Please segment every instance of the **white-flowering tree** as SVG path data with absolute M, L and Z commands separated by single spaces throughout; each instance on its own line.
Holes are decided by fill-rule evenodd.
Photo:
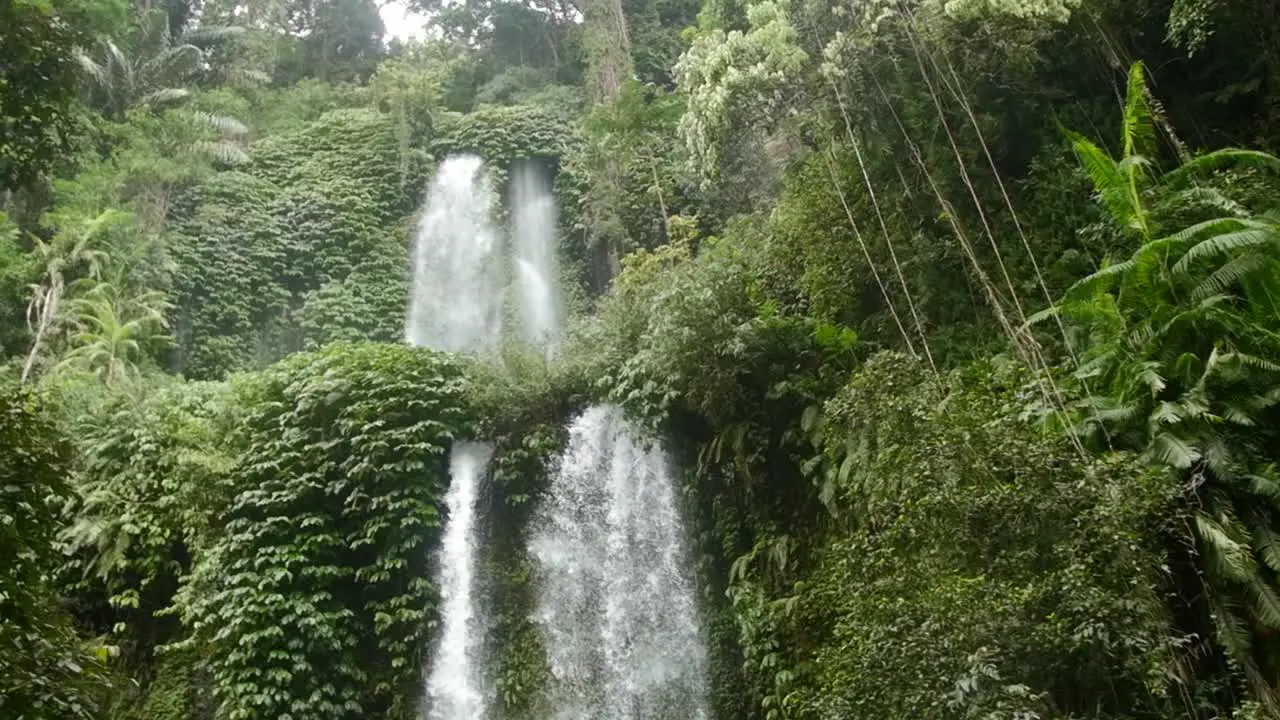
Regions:
M 698 173 L 707 181 L 716 178 L 727 139 L 734 129 L 770 122 L 788 108 L 793 84 L 805 68 L 809 58 L 798 42 L 797 32 L 789 16 L 790 0 L 763 0 L 747 7 L 749 30 L 725 32 L 722 28 L 702 28 L 696 32 L 692 45 L 676 65 L 678 84 L 687 99 L 686 110 L 680 124 L 680 133 L 688 145 Z

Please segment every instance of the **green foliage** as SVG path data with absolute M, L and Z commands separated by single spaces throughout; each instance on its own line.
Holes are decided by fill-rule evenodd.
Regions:
M 217 519 L 222 530 L 195 571 L 182 603 L 183 617 L 210 649 L 220 718 L 237 719 L 322 716 L 335 718 L 410 717 L 435 593 L 427 578 L 427 552 L 438 533 L 440 518 L 436 503 L 446 483 L 445 455 L 450 442 L 469 422 L 463 403 L 467 387 L 461 369 L 449 359 L 424 350 L 388 345 L 337 345 L 315 355 L 297 355 L 246 384 L 241 401 L 248 408 L 237 433 L 243 446 L 231 476 L 232 502 Z
M 572 133 L 559 118 L 542 108 L 514 106 L 485 108 L 460 117 L 452 117 L 440 127 L 439 134 L 432 144 L 432 154 L 438 158 L 460 153 L 476 153 L 496 168 L 504 169 L 514 160 L 524 158 L 556 160 L 564 154 L 567 144 L 573 140 Z
M 103 282 L 96 285 L 83 296 L 70 301 L 67 308 L 73 329 L 69 348 L 58 365 L 58 370 L 72 367 L 90 372 L 107 385 L 138 376 L 140 364 L 159 348 L 165 346 L 171 338 L 162 333 L 168 325 L 163 312 L 171 307 L 160 291 L 147 291 L 133 297 L 123 296 L 112 284 Z
M 1272 426 L 1275 405 L 1280 402 L 1279 367 L 1271 360 L 1280 352 L 1275 295 L 1280 279 L 1280 224 L 1270 215 L 1256 216 L 1211 186 L 1186 187 L 1189 177 L 1233 164 L 1280 170 L 1280 160 L 1264 154 L 1225 150 L 1191 159 L 1142 195 L 1133 172 L 1117 173 L 1115 168 L 1149 165 L 1137 138 L 1153 136 L 1140 66 L 1134 65 L 1125 115 L 1123 160 L 1115 162 L 1081 139 L 1076 148 L 1088 147 L 1081 160 L 1099 190 L 1100 200 L 1118 222 L 1142 241 L 1129 259 L 1106 266 L 1069 289 L 1062 302 L 1036 318 L 1059 314 L 1085 333 L 1077 378 L 1089 394 L 1069 419 L 1097 443 L 1133 449 L 1184 477 L 1188 504 L 1195 509 L 1193 533 L 1210 592 L 1210 605 L 1219 638 L 1269 703 L 1275 690 L 1267 670 L 1276 660 L 1269 642 L 1256 647 L 1247 628 L 1280 628 L 1280 604 L 1270 562 L 1278 508 L 1273 493 L 1277 441 Z M 1161 197 L 1157 207 L 1185 207 L 1207 198 L 1209 211 L 1228 211 L 1159 238 L 1151 229 L 1165 226 L 1165 218 L 1148 210 L 1151 196 Z
M 77 577 L 69 579 L 86 605 L 103 600 L 109 606 L 107 627 L 129 663 L 146 664 L 156 646 L 176 640 L 176 623 L 165 618 L 180 580 L 190 571 L 190 564 L 218 529 L 210 524 L 229 500 L 228 475 L 234 458 L 226 440 L 236 426 L 229 388 L 218 384 L 176 382 L 140 398 L 135 394 L 109 394 L 80 413 L 75 429 L 81 462 L 76 477 L 77 498 L 67 512 L 74 519 L 61 535 L 62 550 L 76 561 Z
M 789 17 L 789 1 L 770 1 L 750 3 L 747 13 L 750 29 L 745 32 L 703 27 L 693 33 L 691 46 L 676 67 L 681 91 L 688 96 L 688 107 L 680 128 L 699 172 L 712 179 L 719 174 L 723 147 L 732 134 L 753 123 L 768 119 L 785 101 L 784 91 L 809 58 L 797 42 L 797 32 Z
M 1159 593 L 1162 536 L 1176 526 L 1176 486 L 1123 454 L 1082 462 L 1068 442 L 1043 438 L 1026 416 L 1026 377 L 991 365 L 970 367 L 941 389 L 921 364 L 899 355 L 883 354 L 873 357 L 825 407 L 818 440 L 835 475 L 834 496 L 843 520 L 827 534 L 807 530 L 801 540 L 763 540 L 737 564 L 730 593 L 738 612 L 748 675 L 768 717 L 832 718 L 853 716 L 945 718 L 1022 716 L 1052 707 L 1062 714 L 1085 713 L 1092 717 L 1156 717 L 1174 701 L 1165 695 L 1165 668 L 1174 643 Z M 794 548 L 808 540 L 811 564 Z
M 190 90 L 183 86 L 199 69 L 205 59 L 203 51 L 194 44 L 179 42 L 172 36 L 167 15 L 162 12 L 149 12 L 140 17 L 132 28 L 131 36 L 123 40 L 123 48 L 111 37 L 101 37 L 93 54 L 78 52 L 76 60 L 91 84 L 90 99 L 104 116 L 120 122 L 135 107 L 157 108 L 178 103 L 190 97 Z
M 404 166 L 390 119 L 373 110 L 335 110 L 294 132 L 275 135 L 252 147 L 254 161 L 249 173 L 219 172 L 188 194 L 172 242 L 177 268 L 177 352 L 172 366 L 192 378 L 218 378 L 231 371 L 263 367 L 289 353 L 335 340 L 393 340 L 400 334 L 398 317 L 408 301 L 405 262 L 407 231 L 400 221 L 412 210 L 423 167 L 412 152 Z
M 19 353 L 29 345 L 30 339 L 26 332 L 26 294 L 38 275 L 39 266 L 34 257 L 27 253 L 19 243 L 20 231 L 4 215 L 0 213 L 0 357 L 8 357 Z
M 0 387 L 0 550 L 7 559 L 6 571 L 0 578 L 0 710 L 8 717 L 36 720 L 72 718 L 88 720 L 96 716 L 94 677 L 101 677 L 101 658 L 90 654 L 60 611 L 50 579 L 59 561 L 53 541 L 58 527 L 58 505 L 72 495 L 67 482 L 71 459 L 70 448 L 45 402 L 30 391 L 5 382 Z
M 773 427 L 765 418 L 805 400 L 815 390 L 799 378 L 835 375 L 852 366 L 854 335 L 846 329 L 824 323 L 795 312 L 795 290 L 789 278 L 777 271 L 786 262 L 775 254 L 779 249 L 769 236 L 744 223 L 731 237 L 704 240 L 700 254 L 690 259 L 688 245 L 666 246 L 652 253 L 642 252 L 631 256 L 615 290 L 601 308 L 601 327 L 589 331 L 580 342 L 593 347 L 606 364 L 597 373 L 597 384 L 615 400 L 641 417 L 660 418 L 677 407 L 697 413 L 719 430 L 753 419 Z
M 140 700 L 130 709 L 121 713 L 121 720 L 211 720 L 213 716 L 213 704 L 203 676 L 198 668 L 198 657 L 192 652 L 176 652 L 165 654 L 158 660 L 144 689 L 140 690 Z
M 74 108 L 78 76 L 74 52 L 92 26 L 92 14 L 109 15 L 116 3 L 101 3 L 97 9 L 79 3 L 42 0 L 13 0 L 0 7 L 0 139 L 0 189 L 17 189 L 41 177 L 70 155 L 82 129 Z
M 0 585 L 0 605 L 18 597 L 31 612 L 14 625 L 5 605 L 4 716 L 18 699 L 76 705 L 44 715 L 83 717 L 97 672 L 65 618 L 119 651 L 105 715 L 126 718 L 411 717 L 434 611 L 427 570 L 449 439 L 473 429 L 496 447 L 483 492 L 481 586 L 493 613 L 486 633 L 499 717 L 534 720 L 552 714 L 540 692 L 550 672 L 535 624 L 524 534 L 574 409 L 612 399 L 676 439 L 688 470 L 717 718 L 1264 717 L 1280 670 L 1277 529 L 1277 285 L 1276 150 L 1280 148 L 1280 14 L 1271 4 L 1230 0 L 871 0 L 859 3 L 663 0 L 413 2 L 429 16 L 428 40 L 383 40 L 379 10 L 371 0 L 147 2 L 106 1 L 16 0 L 0 7 L 0 207 L 0 337 L 7 376 L 39 377 L 63 402 L 75 454 L 28 452 L 56 441 L 48 412 L 25 399 L 3 430 L 0 463 L 23 462 L 16 518 L 38 517 L 18 573 L 34 582 Z M 563 267 L 603 296 L 555 361 L 508 346 L 501 366 L 349 341 L 399 341 L 407 298 L 406 241 L 432 163 L 455 152 L 478 152 L 501 182 L 512 162 L 528 157 L 555 174 Z M 316 351 L 225 384 L 171 382 L 155 366 L 209 380 L 260 369 L 298 351 Z M 1095 141 L 1119 97 L 1126 106 L 1118 145 Z M 1033 419 L 1065 420 L 1075 437 L 1038 434 Z M 48 493 L 64 512 L 35 503 L 64 474 L 75 486 Z M 1001 361 L 1012 340 L 1035 377 Z M 1115 68 L 1133 57 L 1127 94 Z M 1020 325 L 1051 296 L 1062 305 Z M 54 574 L 50 538 L 66 552 Z M 1145 90 L 1148 67 L 1163 103 Z
M 342 178 L 369 193 L 374 221 L 384 224 L 395 223 L 416 208 L 416 191 L 423 181 L 423 158 L 412 157 L 405 181 L 401 183 L 401 146 L 393 118 L 365 108 L 329 111 L 298 131 L 271 136 L 252 146 L 253 174 L 281 186 L 314 191 L 327 181 Z
M 279 280 L 286 270 L 286 255 L 277 218 L 271 213 L 280 191 L 273 184 L 240 172 L 218 173 L 194 190 L 189 199 L 194 207 L 183 213 L 185 219 L 175 227 L 171 246 L 176 266 L 175 289 L 177 351 L 173 368 L 194 379 L 218 378 L 229 371 L 257 366 L 255 339 L 265 321 L 283 312 L 289 293 Z

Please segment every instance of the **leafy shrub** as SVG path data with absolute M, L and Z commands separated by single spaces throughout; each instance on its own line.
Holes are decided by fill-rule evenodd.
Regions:
M 834 478 L 841 520 L 827 540 L 817 543 L 813 571 L 799 574 L 772 614 L 782 645 L 791 649 L 789 669 L 804 677 L 787 703 L 797 717 L 1009 717 L 977 713 L 999 710 L 1022 716 L 1087 713 L 1095 717 L 1161 716 L 1176 703 L 1167 693 L 1166 666 L 1180 639 L 1168 632 L 1169 618 L 1160 592 L 1165 539 L 1173 537 L 1181 518 L 1174 509 L 1179 487 L 1164 474 L 1123 453 L 1085 459 L 1064 439 L 1045 439 L 1027 416 L 1024 397 L 1035 397 L 1020 372 L 985 363 L 967 367 L 941 387 L 921 364 L 896 354 L 874 356 L 826 406 L 821 438 Z M 983 689 L 996 680 L 1001 691 Z

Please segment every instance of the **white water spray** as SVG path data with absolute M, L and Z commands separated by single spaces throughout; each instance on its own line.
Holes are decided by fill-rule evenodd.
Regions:
M 415 232 L 413 255 L 413 282 L 406 334 L 409 343 L 450 351 L 478 351 L 497 346 L 501 333 L 500 257 L 490 217 L 492 195 L 479 157 L 457 156 L 445 159 L 429 189 L 426 205 Z M 450 457 L 450 487 L 445 499 L 447 515 L 437 580 L 442 600 L 442 628 L 425 683 L 428 720 L 482 720 L 488 714 L 483 678 L 484 663 L 475 606 L 476 528 L 476 497 L 492 448 L 483 443 L 456 443 Z
M 556 210 L 549 182 L 538 165 L 525 161 L 514 166 L 511 178 L 512 221 L 515 244 L 515 277 L 520 307 L 521 339 L 533 346 L 543 348 L 548 358 L 556 351 L 563 322 L 563 310 L 559 289 L 559 271 L 555 246 Z
M 708 716 L 705 642 L 700 627 L 694 587 L 669 459 L 658 449 L 641 445 L 618 409 L 594 406 L 570 426 L 570 440 L 552 484 L 546 506 L 533 527 L 530 548 L 537 563 L 540 595 L 536 619 L 543 631 L 555 687 L 550 691 L 555 720 L 705 720 Z

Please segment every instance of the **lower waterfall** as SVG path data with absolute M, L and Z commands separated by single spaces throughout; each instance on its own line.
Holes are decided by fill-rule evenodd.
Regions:
M 570 426 L 570 438 L 542 509 L 531 530 L 530 549 L 536 563 L 539 594 L 536 620 L 542 629 L 553 681 L 549 692 L 555 720 L 702 720 L 707 718 L 707 660 L 692 571 L 670 460 L 660 448 L 646 445 L 617 408 L 599 406 L 588 409 Z

